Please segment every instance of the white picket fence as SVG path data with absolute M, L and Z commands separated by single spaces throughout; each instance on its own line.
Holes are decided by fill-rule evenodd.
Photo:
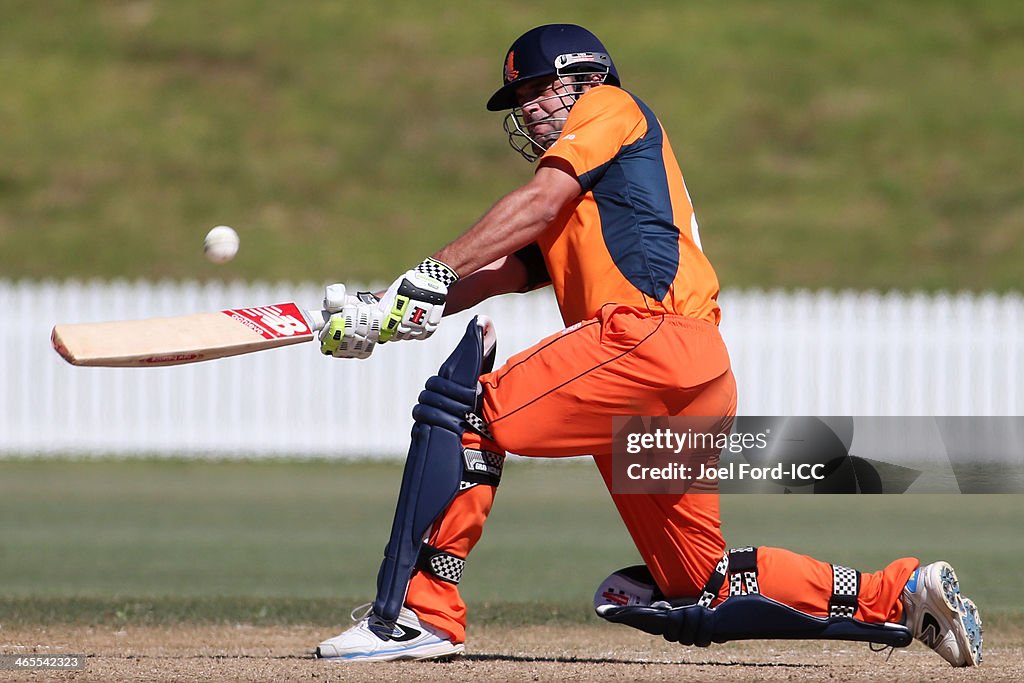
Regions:
M 0 382 L 0 456 L 91 455 L 181 455 L 203 457 L 399 457 L 406 451 L 411 407 L 424 379 L 436 369 L 461 335 L 471 313 L 447 320 L 432 340 L 381 347 L 369 361 L 342 361 L 321 357 L 313 343 L 189 366 L 139 369 L 74 368 L 64 363 L 50 348 L 49 333 L 53 323 L 153 317 L 295 300 L 316 307 L 323 289 L 313 284 L 79 283 L 0 283 Z M 720 298 L 724 311 L 723 329 L 739 384 L 740 415 L 1021 415 L 1024 411 L 1024 300 L 1018 295 L 919 295 L 858 293 L 726 291 Z M 499 361 L 562 326 L 549 291 L 490 300 L 477 309 L 496 320 Z

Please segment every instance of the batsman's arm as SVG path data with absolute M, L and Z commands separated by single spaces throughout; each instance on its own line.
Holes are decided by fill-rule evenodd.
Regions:
M 453 283 L 448 289 L 443 315 L 452 315 L 471 308 L 491 297 L 511 293 L 521 293 L 531 290 L 527 266 L 516 254 L 507 257 L 503 257 L 467 276 Z M 386 292 L 382 290 L 376 293 L 377 298 L 382 298 Z
M 579 197 L 581 187 L 567 162 L 557 159 L 538 168 L 530 182 L 504 196 L 484 216 L 453 242 L 396 279 L 380 299 L 380 308 L 384 314 L 379 339 L 381 343 L 409 339 L 426 339 L 433 333 L 445 313 L 450 289 L 462 279 L 517 252 L 533 242 L 556 218 L 567 205 Z M 522 286 L 520 275 L 501 272 L 496 276 L 486 271 L 479 276 L 478 284 L 486 288 L 466 298 L 460 306 L 478 302 L 504 288 L 501 279 L 507 276 L 515 282 L 515 292 Z
M 529 268 L 518 253 L 501 258 L 452 284 L 449 290 L 444 315 L 451 315 L 471 308 L 491 297 L 511 293 L 521 293 L 532 290 L 536 285 L 531 280 Z
M 560 213 L 565 206 L 579 198 L 581 187 L 568 163 L 556 158 L 541 165 L 530 182 L 506 195 L 495 204 L 485 215 L 458 238 L 435 254 L 433 258 L 446 264 L 461 276 L 472 274 L 503 257 L 507 257 L 534 241 Z

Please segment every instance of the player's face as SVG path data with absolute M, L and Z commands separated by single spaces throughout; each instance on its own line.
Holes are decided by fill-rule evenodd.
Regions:
M 527 81 L 518 86 L 516 90 L 517 105 L 504 119 L 504 128 L 512 147 L 530 161 L 536 161 L 559 137 L 572 107 L 581 94 L 603 82 L 604 74 L 586 74 L 582 75 L 564 75 L 560 77 L 542 77 Z
M 516 95 L 522 115 L 522 123 L 533 140 L 541 149 L 546 149 L 559 135 L 571 108 L 575 101 L 568 88 L 561 80 L 553 77 L 545 77 L 528 81 L 517 88 Z

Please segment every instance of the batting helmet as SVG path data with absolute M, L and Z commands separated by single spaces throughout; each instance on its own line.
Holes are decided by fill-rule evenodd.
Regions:
M 514 108 L 517 104 L 515 94 L 516 88 L 525 81 L 542 76 L 553 76 L 571 72 L 586 72 L 591 71 L 607 73 L 605 82 L 614 85 L 621 85 L 617 71 L 607 51 L 597 37 L 585 28 L 571 24 L 551 24 L 532 29 L 517 39 L 507 52 L 503 67 L 503 86 L 494 93 L 487 103 L 487 110 L 498 111 Z

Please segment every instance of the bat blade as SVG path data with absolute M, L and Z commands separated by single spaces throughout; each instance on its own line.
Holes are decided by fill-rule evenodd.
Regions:
M 154 367 L 199 362 L 310 341 L 325 321 L 321 311 L 308 312 L 291 303 L 278 304 L 180 316 L 137 320 L 55 325 L 51 334 L 52 347 L 71 365 L 110 367 Z

